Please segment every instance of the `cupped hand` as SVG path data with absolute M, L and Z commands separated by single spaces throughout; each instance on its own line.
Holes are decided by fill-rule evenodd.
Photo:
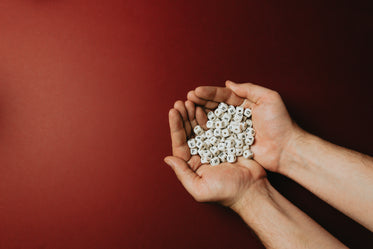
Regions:
M 244 104 L 244 108 L 252 108 L 252 115 L 253 127 L 256 132 L 254 144 L 252 146 L 252 150 L 254 154 L 254 159 L 265 168 L 272 171 L 279 172 L 282 162 L 285 161 L 284 156 L 286 149 L 298 135 L 300 130 L 290 117 L 280 95 L 275 91 L 250 83 L 246 83 L 238 84 L 227 80 L 226 87 L 201 86 L 188 93 L 188 99 L 198 105 L 206 108 L 213 109 L 217 107 L 220 101 L 235 106 Z
M 245 160 L 240 157 L 236 163 L 223 163 L 216 166 L 212 166 L 208 164 L 201 164 L 199 156 L 191 156 L 190 151 L 187 145 L 187 141 L 193 134 L 193 128 L 198 124 L 206 129 L 205 124 L 207 120 L 205 108 L 197 107 L 190 101 L 183 102 L 178 100 L 169 112 L 169 120 L 173 155 L 165 158 L 165 162 L 173 169 L 176 175 L 188 192 L 193 196 L 195 200 L 202 202 L 219 202 L 224 205 L 231 207 L 241 199 L 249 190 L 252 185 L 266 177 L 265 171 L 258 163 L 253 160 Z

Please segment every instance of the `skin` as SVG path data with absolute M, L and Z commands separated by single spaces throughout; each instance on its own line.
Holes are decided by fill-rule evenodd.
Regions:
M 173 155 L 165 158 L 165 162 L 172 168 L 179 180 L 196 201 L 203 202 L 218 202 L 225 206 L 229 207 L 239 214 L 242 218 L 258 235 L 266 247 L 271 248 L 345 248 L 342 244 L 315 222 L 276 191 L 267 180 L 264 168 L 255 161 L 242 158 L 238 158 L 237 162 L 232 164 L 224 163 L 217 166 L 211 166 L 207 164 L 201 164 L 198 156 L 191 156 L 186 142 L 192 135 L 192 128 L 198 124 L 205 124 L 207 120 L 206 111 L 215 106 L 200 107 L 188 100 L 187 102 L 177 101 L 169 113 L 169 120 Z M 237 100 L 242 103 L 242 99 L 234 97 L 233 101 Z
M 252 109 L 253 126 L 256 131 L 255 141 L 252 147 L 255 160 L 266 169 L 282 174 L 298 182 L 325 201 L 370 230 L 373 231 L 373 182 L 373 158 L 351 150 L 332 144 L 313 135 L 303 130 L 292 121 L 278 92 L 250 83 L 237 84 L 227 80 L 226 87 L 211 87 L 207 86 L 199 87 L 188 93 L 187 99 L 200 106 L 205 106 L 212 109 L 217 107 L 218 103 L 223 101 L 233 105 L 240 105 L 246 100 L 245 106 Z

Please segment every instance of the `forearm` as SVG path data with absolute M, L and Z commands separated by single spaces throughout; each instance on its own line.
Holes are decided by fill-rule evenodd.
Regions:
M 326 231 L 309 217 L 287 200 L 270 185 L 267 179 L 263 179 L 257 184 L 252 186 L 250 191 L 237 203 L 232 207 L 257 234 L 267 248 L 344 248 L 344 245 Z
M 330 143 L 303 131 L 299 130 L 298 135 L 287 148 L 284 152 L 279 172 L 296 181 L 327 202 L 372 231 L 373 231 L 373 215 L 371 212 L 373 208 L 373 161 L 371 157 L 362 154 Z

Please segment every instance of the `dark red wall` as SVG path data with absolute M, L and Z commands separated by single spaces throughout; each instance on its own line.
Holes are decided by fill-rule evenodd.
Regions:
M 227 79 L 258 82 L 281 93 L 292 115 L 301 126 L 331 141 L 372 155 L 372 106 L 371 47 L 372 18 L 366 1 L 216 1 L 186 1 L 164 0 L 151 1 L 87 0 L 1 0 L 0 5 L 0 248 L 42 248 L 46 249 L 73 248 L 263 248 L 255 236 L 234 213 L 217 205 L 196 203 L 186 192 L 163 161 L 163 157 L 171 153 L 167 114 L 176 99 L 185 99 L 187 91 L 201 84 L 220 85 Z M 365 247 L 372 244 L 372 234 L 286 178 L 270 173 L 270 180 L 280 191 L 343 242 L 354 248 Z

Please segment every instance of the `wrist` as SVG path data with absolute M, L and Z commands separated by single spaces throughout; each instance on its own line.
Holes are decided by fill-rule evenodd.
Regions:
M 299 127 L 296 123 L 293 123 L 293 127 L 290 137 L 285 145 L 280 157 L 279 164 L 278 171 L 276 172 L 287 176 L 290 170 L 297 165 L 299 165 L 298 161 L 301 155 L 301 149 L 300 149 L 302 145 L 303 144 L 309 140 L 310 134 L 304 130 Z
M 265 177 L 258 180 L 250 186 L 250 187 L 241 197 L 241 198 L 231 205 L 230 208 L 241 216 L 245 215 L 245 211 L 249 210 L 253 210 L 254 206 L 256 206 L 259 200 L 261 200 L 266 199 L 269 195 L 270 197 L 270 187 L 269 189 L 270 184 L 267 178 Z

